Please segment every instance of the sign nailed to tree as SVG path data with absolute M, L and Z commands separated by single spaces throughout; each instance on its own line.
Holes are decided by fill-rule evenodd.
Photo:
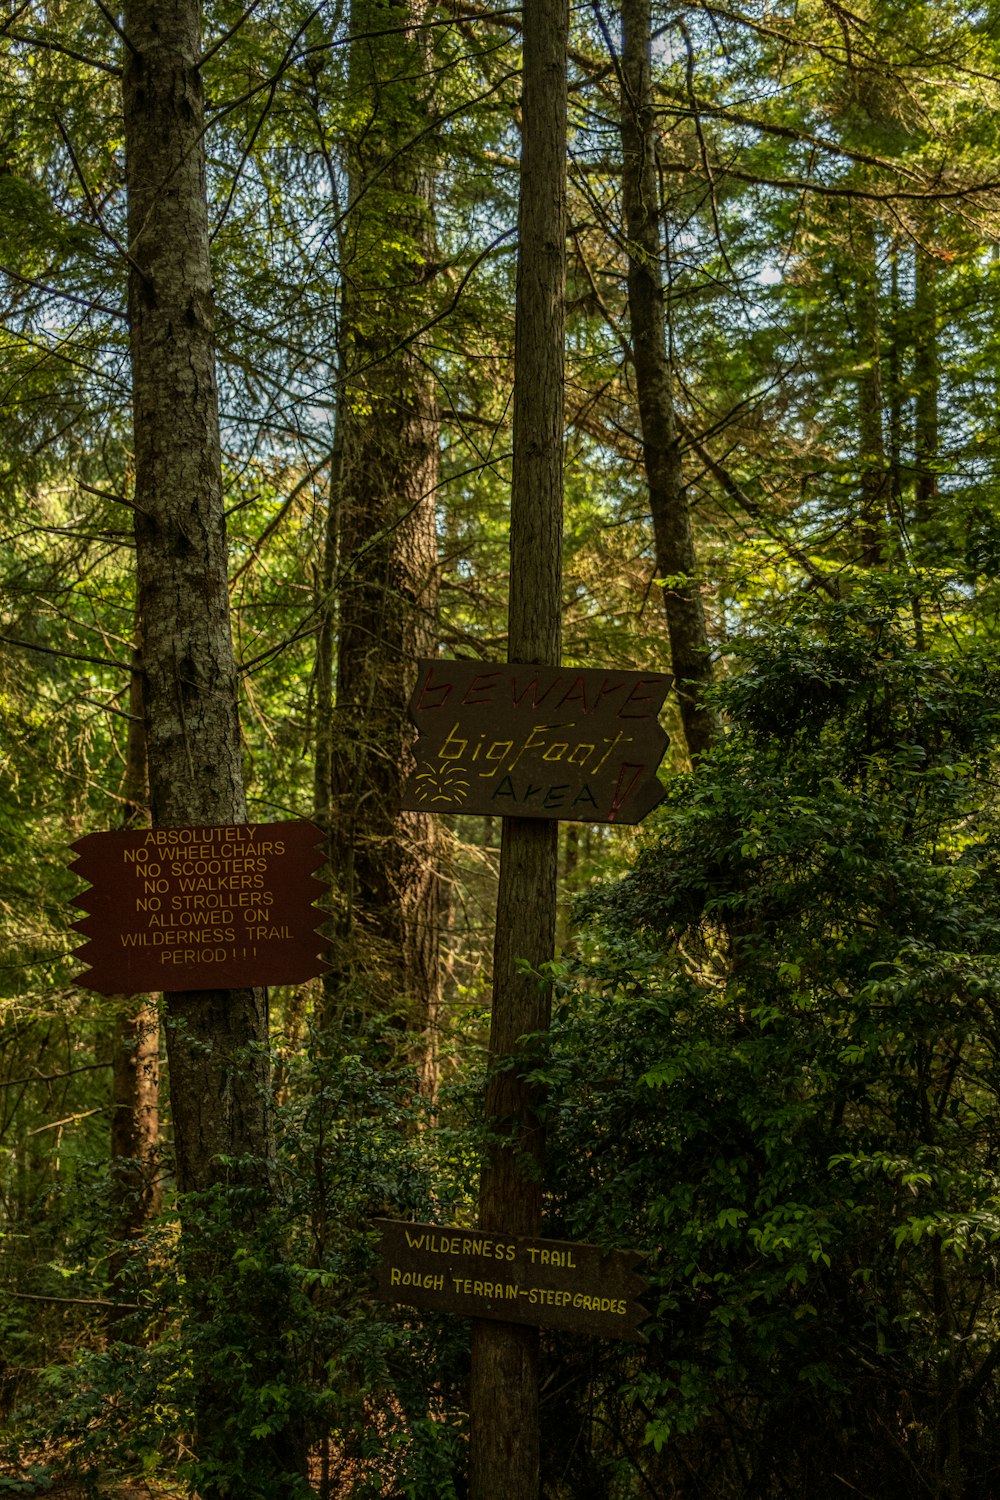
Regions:
M 411 1304 L 432 1310 L 513 1323 L 548 1326 L 629 1341 L 645 1341 L 638 1327 L 650 1314 L 637 1299 L 648 1283 L 634 1272 L 643 1255 L 630 1249 L 605 1251 L 594 1245 L 383 1219 L 374 1221 L 382 1236 L 376 1273 L 378 1294 L 383 1300 Z
M 497 666 L 468 661 L 421 661 L 419 680 L 408 709 L 420 735 L 415 746 L 416 766 L 404 789 L 403 806 L 411 810 L 496 814 L 505 816 L 632 824 L 640 822 L 662 799 L 664 791 L 655 773 L 669 741 L 657 718 L 672 678 L 667 674 L 511 665 Z
M 93 833 L 76 841 L 74 873 L 92 884 L 71 903 L 88 914 L 74 925 L 89 939 L 76 952 L 91 967 L 74 982 L 105 994 L 232 988 L 304 981 L 326 968 L 318 954 L 323 942 L 315 930 L 321 915 L 314 904 L 323 886 L 312 874 L 323 862 L 321 829 L 307 820 L 253 825 L 207 826 Z

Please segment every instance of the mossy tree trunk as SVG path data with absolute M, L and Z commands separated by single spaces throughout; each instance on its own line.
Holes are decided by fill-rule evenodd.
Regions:
M 353 0 L 350 92 L 357 118 L 348 143 L 349 201 L 343 236 L 342 390 L 338 418 L 341 460 L 337 495 L 336 570 L 338 589 L 336 696 L 331 752 L 330 842 L 334 892 L 332 969 L 326 983 L 328 1017 L 392 1009 L 405 1033 L 427 1095 L 435 1086 L 441 889 L 434 821 L 430 815 L 400 811 L 411 734 L 406 707 L 415 682 L 417 657 L 436 654 L 437 557 L 435 507 L 439 467 L 439 423 L 434 381 L 422 348 L 421 330 L 431 316 L 434 269 L 434 147 L 428 124 L 431 78 L 428 33 L 412 6 L 388 0 Z
M 230 627 L 206 192 L 199 0 L 128 0 L 123 9 L 124 106 L 129 258 L 128 294 L 135 456 L 135 534 L 150 797 L 153 827 L 238 823 L 246 820 L 235 665 Z M 171 993 L 166 1016 L 174 1145 L 195 1356 L 197 1449 L 205 1466 L 201 1500 L 223 1493 L 234 1465 L 243 1469 L 247 1495 L 272 1492 L 281 1475 L 291 1495 L 305 1469 L 300 1435 L 278 1421 L 261 1439 L 240 1438 L 240 1389 L 259 1389 L 284 1378 L 284 1309 L 277 1275 L 262 1289 L 233 1285 L 232 1252 L 263 1224 L 273 1204 L 273 1149 L 266 990 L 252 989 Z M 238 1377 L 212 1346 L 212 1322 L 230 1302 L 239 1307 L 242 1359 Z

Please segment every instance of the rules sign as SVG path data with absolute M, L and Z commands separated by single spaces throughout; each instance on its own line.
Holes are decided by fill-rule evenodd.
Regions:
M 299 983 L 325 970 L 318 953 L 324 943 L 315 930 L 321 915 L 314 904 L 323 886 L 312 874 L 323 862 L 321 829 L 309 821 L 91 833 L 75 842 L 75 873 L 92 885 L 71 903 L 88 914 L 74 924 L 88 940 L 75 952 L 91 968 L 74 978 L 77 985 L 106 994 L 213 989 Z
M 665 795 L 655 773 L 669 741 L 657 718 L 672 679 L 669 674 L 491 665 L 474 661 L 420 661 L 418 683 L 408 708 L 419 733 L 414 751 L 416 763 L 404 789 L 403 805 L 406 809 L 627 824 L 639 823 Z

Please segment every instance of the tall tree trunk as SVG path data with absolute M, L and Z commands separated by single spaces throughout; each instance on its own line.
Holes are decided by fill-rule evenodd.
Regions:
M 123 94 L 127 166 L 130 337 L 136 479 L 135 530 L 151 809 L 154 827 L 242 822 L 245 817 L 235 666 L 230 629 L 206 193 L 199 0 L 126 0 Z M 228 1185 L 234 1187 L 210 1250 L 204 1220 L 191 1211 L 182 1224 L 194 1324 L 212 1316 L 213 1298 L 228 1291 L 218 1273 L 220 1243 L 253 1230 L 270 1208 L 273 1162 L 266 990 L 245 989 L 171 994 L 167 1007 L 168 1058 L 178 1186 L 185 1196 Z M 200 1457 L 232 1462 L 238 1383 L 211 1355 L 196 1367 L 197 1438 Z M 256 1300 L 248 1282 L 239 1297 L 246 1338 L 244 1384 L 262 1386 L 280 1377 L 283 1309 L 273 1285 Z M 281 1427 L 237 1455 L 246 1469 L 247 1497 L 277 1474 L 288 1475 L 289 1493 L 305 1463 L 298 1435 Z M 222 1479 L 203 1483 L 202 1500 L 221 1492 Z
M 655 125 L 651 78 L 651 0 L 623 0 L 620 125 L 623 157 L 622 180 L 625 226 L 628 244 L 628 302 L 637 396 L 658 576 L 668 580 L 663 593 L 672 660 L 687 750 L 693 760 L 708 749 L 718 732 L 717 721 L 704 700 L 713 674 L 695 549 L 677 435 L 666 337 Z
M 938 341 L 939 335 L 937 264 L 927 252 L 919 248 L 916 252 L 916 270 L 914 316 L 914 352 L 913 373 L 915 390 L 914 429 L 915 484 L 914 491 L 914 525 L 917 542 L 934 516 L 938 491 L 937 469 L 939 428 L 938 412 L 940 379 Z
M 436 1078 L 435 1039 L 440 980 L 438 955 L 441 893 L 434 819 L 399 809 L 411 735 L 406 711 L 418 657 L 436 654 L 437 545 L 435 519 L 439 426 L 433 379 L 421 354 L 420 327 L 428 320 L 434 249 L 434 162 L 425 134 L 429 83 L 428 38 L 411 6 L 390 0 L 353 0 L 350 96 L 366 112 L 349 145 L 349 205 L 344 236 L 343 388 L 339 416 L 343 446 L 338 548 L 339 607 L 334 734 L 331 758 L 331 859 L 338 907 L 327 996 L 384 1010 L 387 999 L 411 1037 L 424 1091 L 432 1094 Z M 384 243 L 390 224 L 395 246 Z
M 937 466 L 939 435 L 939 383 L 937 267 L 931 256 L 919 246 L 915 252 L 914 339 L 913 378 L 915 390 L 914 409 L 914 482 L 911 545 L 917 575 L 913 606 L 917 647 L 923 649 L 924 633 L 920 575 L 929 559 L 930 531 L 936 517 L 938 490 Z
M 566 0 L 534 0 L 524 11 L 521 176 L 516 314 L 508 661 L 555 666 L 560 661 L 566 237 L 565 205 L 568 11 Z M 525 1034 L 545 1031 L 550 1021 L 550 993 L 534 972 L 554 955 L 559 824 L 554 821 L 503 819 L 486 1114 L 492 1138 L 481 1180 L 479 1225 L 486 1230 L 536 1234 L 540 1225 L 544 1144 L 536 1090 L 511 1063 Z M 539 1492 L 538 1329 L 475 1320 L 472 1333 L 470 1490 L 472 1500 L 536 1500 Z
M 159 1011 L 154 998 L 122 995 L 116 1002 L 112 1063 L 111 1186 L 114 1219 L 111 1234 L 115 1246 L 109 1259 L 113 1291 L 121 1294 L 127 1241 L 140 1234 L 158 1210 L 161 1197 L 159 1181 Z M 139 645 L 133 650 L 124 782 L 124 828 L 142 826 L 148 822 L 148 786 L 142 686 L 142 654 Z M 119 1312 L 113 1309 L 108 1321 L 118 1323 Z
M 883 409 L 881 367 L 881 324 L 876 234 L 872 218 L 859 210 L 854 219 L 852 236 L 855 286 L 855 331 L 858 369 L 856 385 L 860 481 L 861 560 L 864 567 L 878 567 L 883 560 L 883 536 L 885 528 L 888 475 L 883 432 Z
M 904 550 L 906 545 L 903 485 L 904 397 L 903 357 L 904 343 L 899 276 L 899 245 L 894 239 L 890 252 L 890 335 L 887 368 L 889 386 L 888 401 L 888 487 L 894 525 L 899 534 L 898 550 Z

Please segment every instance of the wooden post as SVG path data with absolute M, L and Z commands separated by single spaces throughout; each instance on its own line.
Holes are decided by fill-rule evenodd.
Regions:
M 566 0 L 527 0 L 524 13 L 521 177 L 516 321 L 508 661 L 558 666 L 560 643 L 564 374 L 565 191 L 568 8 Z M 501 1069 L 523 1035 L 548 1028 L 551 1002 L 544 986 L 517 966 L 524 959 L 535 969 L 553 956 L 556 912 L 557 822 L 503 819 L 486 1118 L 492 1137 L 481 1180 L 480 1225 L 485 1229 L 536 1235 L 540 1220 L 544 1142 L 534 1092 L 515 1069 Z M 475 1320 L 472 1329 L 470 1500 L 537 1500 L 539 1489 L 538 1330 L 530 1327 Z

